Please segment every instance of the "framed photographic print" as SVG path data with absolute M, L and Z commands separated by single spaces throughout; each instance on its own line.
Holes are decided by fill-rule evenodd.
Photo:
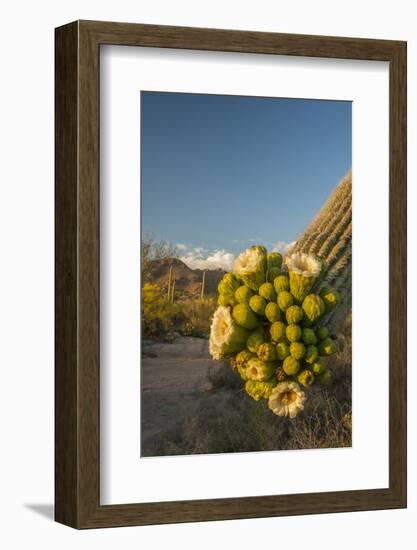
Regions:
M 406 42 L 84 21 L 76 21 L 56 29 L 56 520 L 75 529 L 396 508 L 406 507 Z

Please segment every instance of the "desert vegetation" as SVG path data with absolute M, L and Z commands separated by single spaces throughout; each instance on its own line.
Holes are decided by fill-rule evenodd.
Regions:
M 220 270 L 212 270 L 206 271 L 189 269 L 177 256 L 176 249 L 167 241 L 159 241 L 151 236 L 145 236 L 142 243 L 142 337 L 147 339 L 164 341 L 173 337 L 173 333 L 180 335 L 208 338 L 210 330 L 211 319 L 217 304 L 217 285 L 224 272 Z
M 212 296 L 208 297 L 197 297 L 181 298 L 177 300 L 169 299 L 164 289 L 155 284 L 145 283 L 142 289 L 142 336 L 146 339 L 163 341 L 179 335 L 207 338 L 209 334 L 211 318 L 216 307 L 216 298 Z

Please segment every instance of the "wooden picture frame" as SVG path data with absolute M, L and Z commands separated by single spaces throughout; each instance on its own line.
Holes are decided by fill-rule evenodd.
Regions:
M 55 520 L 75 528 L 92 528 L 309 514 L 401 508 L 406 507 L 406 42 L 331 37 L 86 21 L 77 21 L 56 29 L 56 295 L 55 446 Z M 389 150 L 389 234 L 390 283 L 389 344 L 389 488 L 303 494 L 113 505 L 100 505 L 100 486 L 99 447 L 100 443 L 99 248 L 99 66 L 100 46 L 105 44 L 150 47 L 381 61 L 389 62 L 390 107 Z

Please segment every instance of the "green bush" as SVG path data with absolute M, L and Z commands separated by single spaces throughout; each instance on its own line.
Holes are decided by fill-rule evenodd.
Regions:
M 167 300 L 166 291 L 157 285 L 146 282 L 142 289 L 142 330 L 144 338 L 157 339 L 169 332 L 174 330 L 179 332 L 185 336 L 201 337 L 205 338 L 209 336 L 211 320 L 213 314 L 217 306 L 215 297 L 208 297 L 203 299 L 197 298 L 178 301 L 173 303 Z
M 203 299 L 198 298 L 194 299 L 185 300 L 178 303 L 180 309 L 184 320 L 178 330 L 185 336 L 192 336 L 206 338 L 209 336 L 210 330 L 211 319 L 216 308 L 216 301 L 214 297 L 208 297 Z
M 177 304 L 169 302 L 166 297 L 166 293 L 162 288 L 155 284 L 145 283 L 142 289 L 142 327 L 143 337 L 148 338 L 154 338 L 173 329 L 174 325 L 183 319 L 183 315 L 180 308 Z

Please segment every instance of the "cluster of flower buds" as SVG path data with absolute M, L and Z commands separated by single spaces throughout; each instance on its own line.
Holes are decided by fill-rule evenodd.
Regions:
M 305 389 L 316 383 L 326 384 L 331 381 L 331 371 L 325 367 L 323 359 L 335 353 L 335 342 L 324 323 L 325 315 L 337 305 L 339 298 L 337 293 L 333 288 L 323 285 L 321 281 L 324 269 L 322 260 L 315 256 L 299 252 L 287 256 L 284 263 L 280 252 L 268 253 L 264 246 L 254 246 L 241 253 L 235 260 L 232 272 L 226 274 L 218 285 L 219 305 L 213 316 L 209 345 L 210 354 L 217 360 L 228 358 L 245 383 L 245 390 L 254 400 L 267 399 L 269 407 L 276 415 L 294 418 L 304 407 Z

